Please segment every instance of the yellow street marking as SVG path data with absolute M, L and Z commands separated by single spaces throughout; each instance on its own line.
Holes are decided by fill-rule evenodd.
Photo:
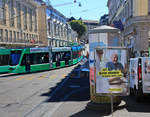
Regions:
M 23 76 L 15 79 L 16 80 L 21 80 L 26 77 Z
M 49 78 L 52 79 L 56 78 L 58 76 L 54 74 L 55 75 L 50 75 Z
M 66 77 L 67 74 L 62 74 L 62 77 Z
M 27 80 L 31 80 L 37 76 L 32 76 L 28 78 L 27 79 Z
M 46 74 L 45 74 L 41 76 L 37 79 L 42 79 L 46 77 L 48 75 Z

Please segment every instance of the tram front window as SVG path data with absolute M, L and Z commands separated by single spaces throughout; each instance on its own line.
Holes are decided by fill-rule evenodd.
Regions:
M 10 64 L 8 63 L 9 57 L 9 55 L 0 55 L 0 66 L 4 66 Z
M 10 65 L 12 66 L 20 64 L 19 63 L 20 57 L 21 55 L 21 51 L 12 51 L 10 57 Z

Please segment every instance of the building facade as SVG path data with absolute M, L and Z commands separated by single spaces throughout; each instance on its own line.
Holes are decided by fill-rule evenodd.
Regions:
M 86 25 L 87 29 L 87 32 L 82 36 L 80 41 L 84 43 L 88 43 L 88 34 L 90 30 L 95 28 L 99 26 L 99 21 L 95 20 L 82 20 L 82 22 Z
M 71 39 L 72 36 L 71 35 L 72 30 L 70 26 L 67 22 L 67 18 L 65 16 L 55 9 L 50 5 L 48 7 L 47 5 L 46 13 L 46 17 L 47 29 L 47 33 L 48 45 L 53 47 L 57 47 L 68 46 L 69 42 L 73 41 Z
M 38 9 L 40 6 L 33 1 L 31 0 L 0 0 L 0 47 L 15 48 L 21 47 L 36 46 L 43 46 L 43 42 L 42 44 L 39 37 L 38 28 Z
M 103 25 L 108 25 L 108 22 L 109 18 L 108 14 L 104 14 L 103 17 L 102 15 L 99 22 L 100 26 Z
M 150 0 L 108 0 L 107 7 L 108 5 L 109 13 L 109 23 L 113 25 L 114 24 L 118 25 L 120 27 L 121 31 L 122 40 L 122 45 L 127 47 L 129 48 L 132 55 L 134 55 L 130 57 L 142 56 L 141 53 L 145 51 L 146 52 L 148 51 L 150 39 Z M 116 22 L 118 23 L 113 23 Z
M 44 22 L 43 23 L 41 26 L 42 28 L 40 29 L 44 31 L 42 32 L 44 33 L 40 32 L 40 36 L 41 34 L 43 38 L 46 38 L 47 40 L 47 46 L 55 47 L 59 47 L 68 46 L 71 41 L 72 43 L 72 30 L 70 26 L 67 21 L 67 18 L 61 13 L 55 9 L 52 5 L 45 2 L 42 1 L 44 0 L 34 0 L 38 3 L 42 5 L 45 4 L 46 6 L 45 12 L 46 16 L 46 21 L 42 19 L 44 18 L 42 16 L 41 18 L 42 22 L 40 23 Z M 45 34 L 45 37 L 43 37 L 44 36 Z M 46 34 L 45 33 L 46 30 Z M 45 26 L 42 26 L 43 25 Z

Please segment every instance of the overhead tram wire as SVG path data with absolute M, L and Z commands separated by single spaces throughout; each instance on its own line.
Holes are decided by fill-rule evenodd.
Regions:
M 72 5 L 70 4 L 78 3 L 78 6 L 81 7 L 81 5 L 82 7 L 81 2 L 68 2 L 64 3 L 55 5 L 52 6 L 55 7 L 59 7 L 67 5 Z
M 54 6 L 54 7 L 58 7 L 62 6 L 69 5 L 76 3 L 79 3 L 79 7 L 83 6 L 81 4 L 81 2 L 68 2 L 66 3 L 55 5 Z M 3 20 L 8 21 L 22 16 L 26 14 L 24 13 L 21 14 L 7 19 L 5 19 Z M 7 9 L 4 8 L 0 8 L 5 10 Z M 21 1 L 20 1 L 20 3 L 25 3 Z M 7 12 L 9 12 L 8 10 Z M 76 1 L 77 0 L 75 0 L 75 1 Z
M 65 3 L 54 5 L 54 7 L 58 7 L 68 5 L 74 4 L 72 2 L 68 2 L 66 3 Z
M 87 9 L 75 12 L 76 13 L 72 13 L 74 14 L 84 12 L 82 13 L 86 12 L 89 12 L 99 8 L 100 7 L 98 7 L 91 9 Z

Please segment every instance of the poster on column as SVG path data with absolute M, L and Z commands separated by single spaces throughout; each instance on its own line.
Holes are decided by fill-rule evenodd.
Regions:
M 103 95 L 107 95 L 111 94 L 119 96 L 124 96 L 129 94 L 129 86 L 128 69 L 128 53 L 126 48 L 118 47 L 109 47 L 105 48 L 97 47 L 96 49 L 95 47 L 94 56 L 95 61 L 94 65 L 96 69 L 95 76 L 96 76 L 95 89 L 96 94 Z

